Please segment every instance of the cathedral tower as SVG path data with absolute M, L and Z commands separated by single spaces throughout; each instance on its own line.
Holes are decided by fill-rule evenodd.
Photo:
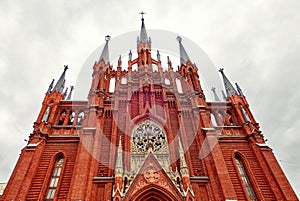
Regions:
M 200 81 L 197 66 L 191 60 L 184 46 L 184 42 L 181 37 L 177 37 L 179 48 L 180 62 L 176 71 L 169 56 L 166 64 L 167 68 L 162 67 L 160 51 L 152 52 L 151 41 L 146 29 L 144 17 L 142 18 L 140 34 L 137 39 L 136 59 L 130 50 L 128 54 L 128 61 L 124 62 L 120 55 L 115 68 L 110 64 L 109 47 L 110 36 L 105 36 L 105 44 L 99 58 L 92 67 L 91 84 L 87 100 L 83 101 L 71 100 L 73 88 L 65 89 L 65 77 L 68 66 L 64 67 L 63 72 L 57 82 L 52 81 L 45 95 L 40 112 L 35 122 L 33 131 L 29 137 L 28 143 L 23 149 L 5 190 L 0 200 L 99 200 L 129 201 L 172 200 L 185 201 L 208 200 L 298 200 L 269 146 L 265 142 L 264 137 L 251 111 L 246 98 L 239 85 L 233 86 L 221 68 L 220 71 L 225 90 L 222 102 L 213 88 L 215 102 L 207 101 Z M 134 71 L 133 66 L 138 67 Z

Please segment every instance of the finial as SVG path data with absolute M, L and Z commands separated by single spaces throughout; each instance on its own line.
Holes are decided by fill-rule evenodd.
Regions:
M 129 57 L 130 62 L 132 59 L 132 52 L 130 48 Z
M 226 101 L 227 100 L 226 96 L 223 89 L 222 91 L 221 89 L 223 100 Z
M 68 69 L 68 65 L 64 65 L 64 72 Z
M 158 49 L 157 52 L 157 60 L 160 61 L 160 54 Z
M 176 38 L 179 42 L 180 44 L 182 40 L 182 38 L 180 36 L 177 36 Z
M 53 78 L 52 80 L 47 91 L 47 93 L 51 93 L 52 87 L 53 89 L 54 82 L 55 80 Z
M 70 91 L 68 95 L 67 100 L 71 100 L 72 92 L 73 92 L 74 86 L 70 86 Z
M 244 95 L 241 89 L 238 84 L 239 83 L 235 83 L 237 90 L 240 96 L 244 96 Z
M 220 100 L 215 90 L 217 88 L 213 87 L 211 89 L 214 95 L 215 101 L 220 101 Z
M 169 57 L 170 56 L 167 56 L 168 66 L 170 68 L 172 68 L 172 63 Z
M 220 68 L 219 71 L 221 74 L 224 74 L 224 68 Z
M 142 15 L 142 20 L 144 20 L 144 17 L 143 17 L 146 13 L 142 11 L 142 12 L 138 13 L 141 15 Z
M 122 61 L 121 56 L 120 54 L 118 61 L 118 67 L 121 67 Z
M 67 87 L 64 93 L 64 97 L 66 97 L 68 92 L 68 87 Z
M 109 42 L 108 41 L 112 38 L 111 37 L 110 35 L 106 35 L 105 37 L 105 41 Z

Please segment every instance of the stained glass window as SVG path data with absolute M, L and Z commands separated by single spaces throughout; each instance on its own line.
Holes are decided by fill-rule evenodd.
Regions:
M 243 163 L 242 162 L 239 158 L 236 157 L 235 159 L 238 169 L 240 175 L 244 185 L 246 189 L 246 191 L 251 201 L 256 201 L 257 199 L 249 179 L 244 167 Z
M 54 167 L 52 175 L 49 186 L 48 191 L 45 198 L 47 200 L 52 200 L 54 198 L 55 194 L 61 174 L 62 167 L 64 162 L 64 158 L 61 157 L 57 159 Z

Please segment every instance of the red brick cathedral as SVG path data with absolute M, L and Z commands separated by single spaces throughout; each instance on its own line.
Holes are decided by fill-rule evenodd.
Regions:
M 298 200 L 293 190 L 259 129 L 259 125 L 255 120 L 249 108 L 246 98 L 237 84 L 233 86 L 225 75 L 223 69 L 219 69 L 226 89 L 221 101 L 213 89 L 215 101 L 211 102 L 206 101 L 199 78 L 197 66 L 190 60 L 182 39 L 178 36 L 180 60 L 177 70 L 173 68 L 170 57 L 166 64 L 162 64 L 160 52 L 151 53 L 151 40 L 147 35 L 143 17 L 135 57 L 130 50 L 128 57 L 128 65 L 123 65 L 121 55 L 114 69 L 109 60 L 109 36 L 107 36 L 105 45 L 98 61 L 94 63 L 89 93 L 86 101 L 71 100 L 73 86 L 69 94 L 64 88 L 67 66 L 54 86 L 54 79 L 46 92 L 42 106 L 27 144 L 23 149 L 5 190 L 0 200 L 57 200 L 138 201 L 169 201 L 234 200 Z

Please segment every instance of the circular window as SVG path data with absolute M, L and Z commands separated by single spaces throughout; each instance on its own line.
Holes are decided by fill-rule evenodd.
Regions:
M 145 120 L 147 121 L 142 122 L 135 127 L 133 131 L 132 137 L 132 141 L 131 152 L 134 153 L 147 153 L 151 151 L 152 152 L 158 152 L 162 151 L 165 146 L 166 148 L 167 141 L 165 133 L 161 127 L 157 124 L 156 123 L 149 120 Z

